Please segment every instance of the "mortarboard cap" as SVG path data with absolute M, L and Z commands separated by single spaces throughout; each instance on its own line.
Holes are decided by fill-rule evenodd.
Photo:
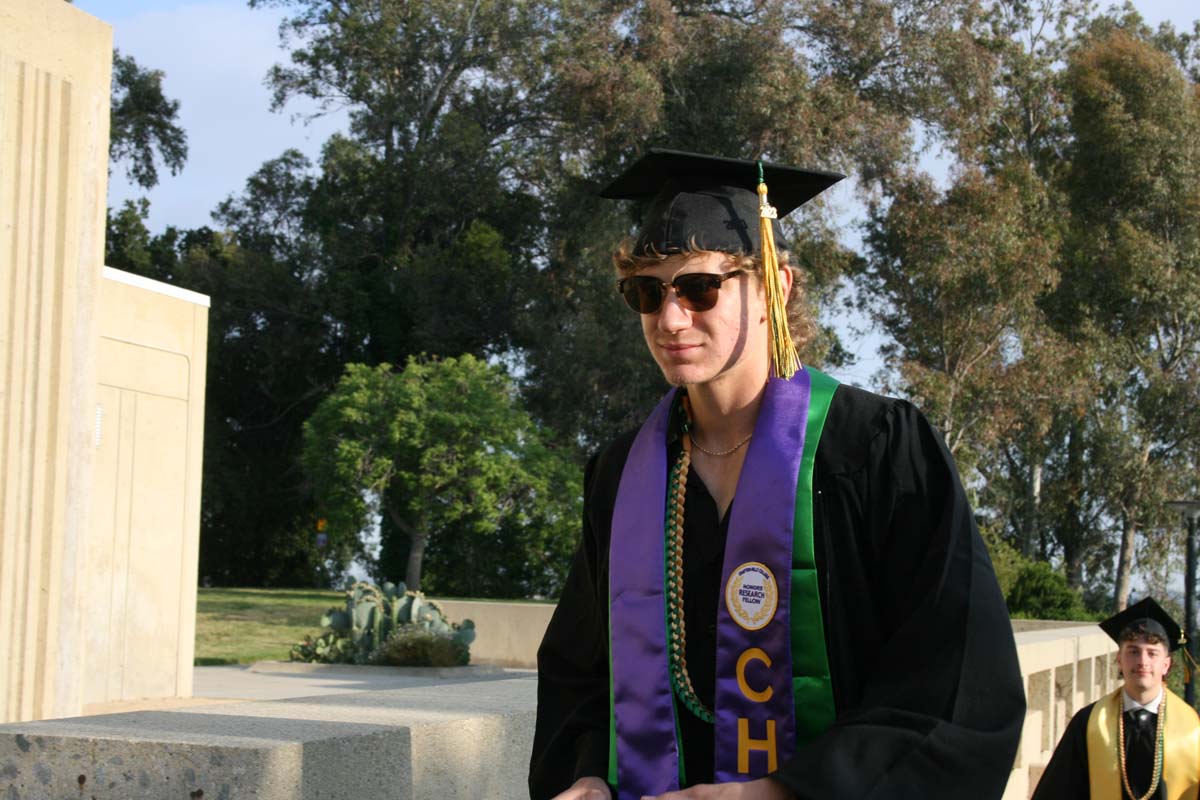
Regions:
M 599 196 L 610 199 L 652 199 L 633 251 L 635 255 L 672 254 L 696 247 L 732 253 L 754 254 L 761 251 L 760 214 L 757 186 L 759 182 L 759 162 L 704 155 L 656 148 L 652 148 L 602 191 Z M 762 162 L 762 180 L 770 187 L 770 201 L 781 218 L 845 177 L 838 174 L 777 165 Z M 774 222 L 775 238 L 779 238 L 778 223 Z
M 1170 652 L 1185 643 L 1181 628 L 1175 621 L 1154 599 L 1148 597 L 1098 624 L 1116 643 L 1121 644 L 1123 634 L 1128 638 L 1128 633 L 1154 635 L 1164 639 Z

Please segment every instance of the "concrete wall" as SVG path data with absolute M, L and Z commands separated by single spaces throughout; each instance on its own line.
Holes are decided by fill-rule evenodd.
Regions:
M 476 623 L 477 637 L 471 646 L 471 662 L 477 664 L 492 664 L 507 667 L 536 668 L 536 653 L 555 608 L 553 603 L 517 603 L 450 600 L 436 600 L 451 621 L 459 622 L 468 618 Z
M 208 297 L 106 267 L 100 290 L 98 380 L 93 433 L 95 464 L 88 542 L 86 705 L 151 697 L 190 697 L 194 651 L 208 305 Z
M 84 548 L 91 462 L 91 421 L 95 382 L 95 311 L 103 254 L 112 44 L 111 28 L 60 0 L 0 0 L 0 611 L 0 721 L 79 714 L 82 702 Z
M 111 28 L 61 0 L 0 0 L 0 721 L 77 716 L 87 704 L 148 697 L 187 697 L 191 693 L 208 299 L 110 269 L 102 279 L 112 44 Z

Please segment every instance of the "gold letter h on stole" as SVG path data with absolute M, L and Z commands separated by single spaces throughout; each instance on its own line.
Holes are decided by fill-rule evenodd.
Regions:
M 775 720 L 766 720 L 766 739 L 749 739 L 749 720 L 745 718 L 738 718 L 738 773 L 749 774 L 749 755 L 751 750 L 766 751 L 768 759 L 768 773 L 777 770 L 776 725 Z M 759 692 L 750 688 L 746 681 L 745 674 L 746 665 L 752 660 L 760 660 L 770 669 L 771 661 L 766 652 L 759 648 L 749 648 L 739 656 L 736 667 L 736 677 L 739 688 L 744 696 L 749 700 L 760 703 L 768 701 L 773 696 L 773 687 L 769 686 Z

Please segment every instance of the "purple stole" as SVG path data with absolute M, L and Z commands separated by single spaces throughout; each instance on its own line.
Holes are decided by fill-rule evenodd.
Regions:
M 811 389 L 810 371 L 804 368 L 789 381 L 769 380 L 736 490 L 736 501 L 731 509 L 718 614 L 714 716 L 716 782 L 745 781 L 766 775 L 796 749 L 789 611 L 791 607 L 793 526 L 797 511 L 797 485 L 804 448 Z M 619 787 L 619 800 L 635 799 L 679 788 L 681 776 L 667 649 L 664 532 L 668 469 L 666 445 L 669 421 L 676 393 L 673 389 L 657 406 L 635 438 L 621 476 L 613 515 L 610 557 L 610 639 L 613 735 L 610 750 L 610 781 Z

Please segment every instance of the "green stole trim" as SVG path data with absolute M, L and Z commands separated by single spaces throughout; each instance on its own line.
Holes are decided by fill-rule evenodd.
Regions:
M 804 447 L 797 489 L 796 512 L 793 531 L 792 579 L 790 609 L 790 638 L 792 663 L 795 734 L 797 747 L 805 744 L 830 727 L 836 718 L 821 607 L 814 544 L 813 475 L 817 448 L 838 381 L 808 366 L 811 377 L 811 392 Z
M 617 744 L 615 706 L 615 697 L 612 661 L 612 618 L 611 609 L 608 617 L 609 625 L 608 659 L 609 663 L 609 746 L 607 783 L 614 787 L 618 784 L 617 751 Z M 676 721 L 676 737 L 678 741 L 678 725 Z M 613 568 L 610 562 L 609 569 Z
M 797 485 L 796 510 L 793 526 L 793 557 L 790 614 L 790 636 L 796 745 L 804 745 L 829 728 L 835 720 L 835 710 L 821 608 L 814 542 L 813 477 L 816 453 L 833 397 L 839 384 L 837 380 L 807 365 L 811 378 L 811 386 L 804 448 Z M 612 619 L 609 615 L 609 753 L 607 782 L 614 787 L 618 783 L 616 726 L 612 669 Z M 676 735 L 679 757 L 680 786 L 686 785 L 683 750 L 678 723 L 679 704 L 676 698 Z

